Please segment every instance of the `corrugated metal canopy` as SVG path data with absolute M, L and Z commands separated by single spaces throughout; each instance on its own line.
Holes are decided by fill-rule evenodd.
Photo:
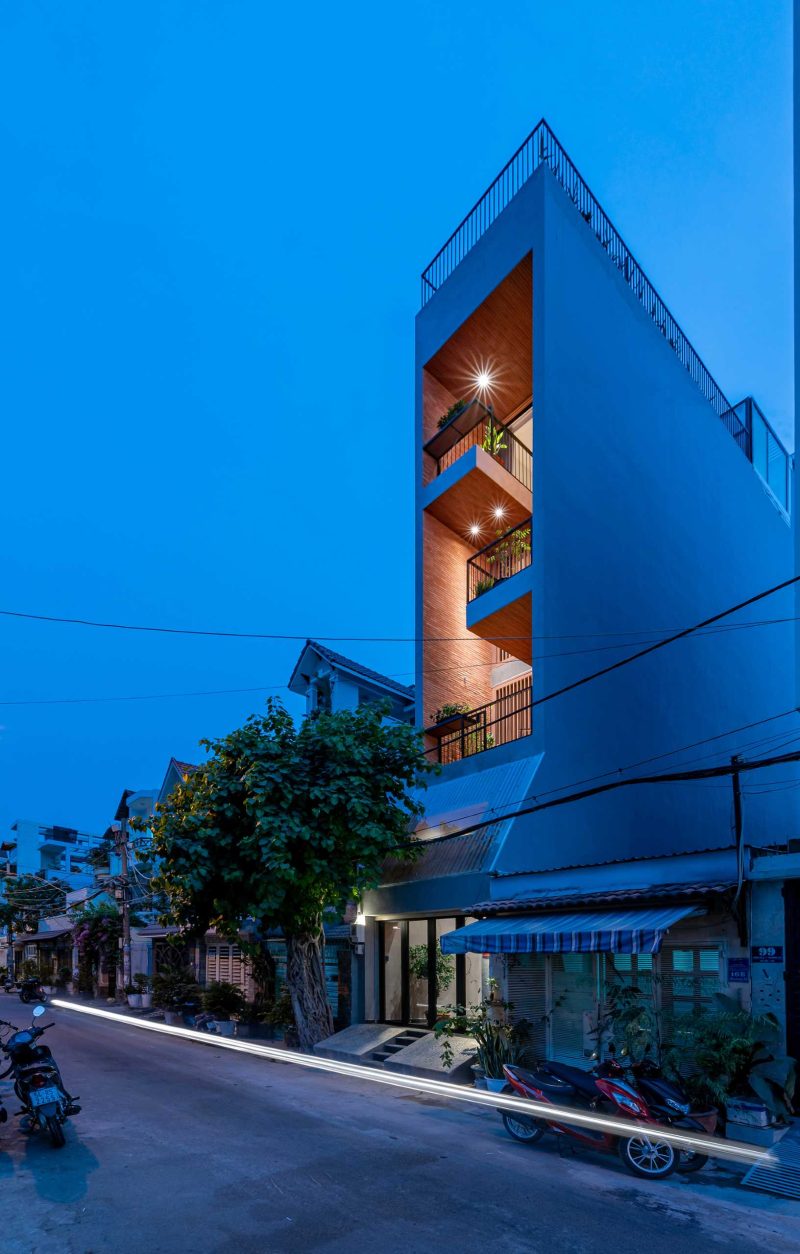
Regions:
M 669 928 L 695 911 L 692 905 L 683 905 L 660 909 L 595 913 L 579 912 L 541 916 L 509 916 L 481 920 L 443 935 L 440 941 L 442 952 L 453 954 L 476 953 L 574 953 L 597 952 L 630 953 L 657 953 Z

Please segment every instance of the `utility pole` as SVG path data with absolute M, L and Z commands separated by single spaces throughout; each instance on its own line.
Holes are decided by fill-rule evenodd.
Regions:
M 129 889 L 128 830 L 129 811 L 127 802 L 132 790 L 124 790 L 115 818 L 120 822 L 119 836 L 116 845 L 121 864 L 121 881 L 120 906 L 122 922 L 122 969 L 123 991 L 132 984 L 131 971 L 130 899 Z
M 746 929 L 746 915 L 741 899 L 744 880 L 744 858 L 742 802 L 740 774 L 739 768 L 741 761 L 740 755 L 733 755 L 731 759 L 732 774 L 734 831 L 737 867 L 737 888 L 733 904 L 737 919 L 740 938 L 742 945 L 747 944 Z

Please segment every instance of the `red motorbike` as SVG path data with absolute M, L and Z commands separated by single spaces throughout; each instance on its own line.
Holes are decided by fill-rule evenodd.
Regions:
M 529 1144 L 537 1142 L 549 1131 L 560 1137 L 569 1137 L 588 1148 L 606 1152 L 617 1152 L 627 1169 L 636 1176 L 657 1180 L 670 1175 L 678 1166 L 678 1151 L 656 1135 L 648 1136 L 646 1126 L 658 1127 L 657 1122 L 642 1095 L 622 1079 L 598 1076 L 568 1065 L 552 1062 L 534 1072 L 514 1065 L 504 1065 L 504 1073 L 515 1093 L 542 1107 L 552 1106 L 567 1107 L 600 1115 L 606 1113 L 636 1121 L 640 1129 L 628 1136 L 550 1118 L 544 1113 L 535 1116 L 514 1112 L 502 1112 L 504 1127 L 515 1140 Z

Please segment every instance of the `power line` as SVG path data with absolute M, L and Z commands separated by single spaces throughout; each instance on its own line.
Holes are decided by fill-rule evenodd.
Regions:
M 554 699 L 596 679 L 613 672 L 656 651 L 687 637 L 701 629 L 709 626 L 728 616 L 791 586 L 795 585 L 800 579 L 799 575 L 792 577 L 689 627 L 675 633 L 603 668 L 561 687 L 535 700 L 530 704 L 534 707 Z
M 159 625 L 137 624 L 40 614 L 13 610 L 0 609 L 0 616 L 56 624 L 145 633 L 216 638 L 270 640 L 303 642 L 310 639 L 322 641 L 376 643 L 467 642 L 474 640 L 475 636 L 457 637 L 427 636 L 423 637 L 332 635 L 317 635 L 236 631 L 230 630 L 178 628 Z M 547 639 L 587 639 L 627 635 L 656 635 L 666 633 L 675 638 L 711 623 L 797 582 L 797 576 L 715 616 L 692 628 L 679 631 L 672 629 L 625 629 L 615 632 L 596 632 L 516 637 L 508 636 L 496 638 L 500 640 Z M 771 621 L 797 621 L 793 617 Z M 756 627 L 762 623 L 742 624 Z
M 648 764 L 724 739 L 800 712 L 798 708 L 793 707 L 783 712 L 757 720 L 658 754 L 535 794 L 537 798 L 546 797 L 612 777 Z M 461 816 L 461 819 L 482 815 L 484 820 L 476 826 L 483 827 L 515 816 L 499 812 L 520 804 L 529 799 L 527 796 L 507 802 L 501 807 L 491 807 L 487 812 L 482 806 Z M 777 740 L 788 744 L 798 739 L 800 734 L 795 734 L 787 738 L 784 731 L 774 736 L 757 738 L 738 745 L 740 749 L 750 749 Z M 706 755 L 690 759 L 682 765 L 686 766 L 728 751 L 722 748 Z M 439 825 L 417 828 L 414 836 L 418 837 L 426 832 L 437 831 Z M 464 834 L 461 829 L 451 835 L 456 836 Z M 782 744 L 774 748 L 783 748 Z
M 789 753 L 748 762 L 741 760 L 733 764 L 695 769 L 691 771 L 672 772 L 615 780 L 544 801 L 520 808 L 511 813 L 502 816 L 505 821 L 582 800 L 624 787 L 709 779 L 730 776 L 737 772 L 749 772 L 800 760 L 800 749 Z M 457 832 L 440 837 L 441 841 L 454 839 L 482 829 L 489 825 L 484 817 L 483 821 L 460 828 Z M 418 842 L 412 841 L 398 848 L 407 849 Z

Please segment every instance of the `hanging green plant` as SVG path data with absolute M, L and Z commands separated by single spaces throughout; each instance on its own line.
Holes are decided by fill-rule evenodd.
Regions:
M 456 402 L 438 419 L 437 426 L 440 429 L 447 425 L 456 415 L 466 408 L 468 402 L 462 399 Z

